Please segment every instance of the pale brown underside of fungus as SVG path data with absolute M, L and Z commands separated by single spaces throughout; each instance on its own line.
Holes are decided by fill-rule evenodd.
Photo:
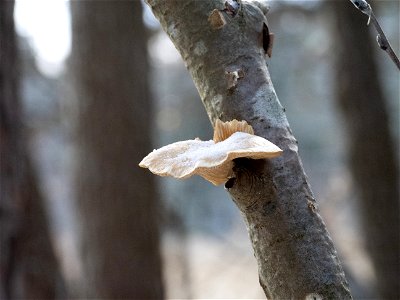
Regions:
M 153 173 L 162 176 L 170 176 L 181 179 L 189 177 L 196 174 L 201 176 L 215 185 L 219 185 L 225 182 L 232 177 L 233 160 L 237 158 L 263 159 L 276 157 L 283 153 L 281 149 L 264 138 L 254 135 L 253 128 L 244 121 L 240 122 L 236 120 L 224 123 L 217 119 L 214 130 L 214 136 L 213 140 L 207 141 L 202 141 L 198 139 L 178 142 L 165 146 L 152 152 L 148 155 L 140 162 L 139 167 L 147 168 Z

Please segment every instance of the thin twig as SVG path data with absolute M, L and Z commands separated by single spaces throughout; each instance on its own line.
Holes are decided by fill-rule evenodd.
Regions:
M 378 33 L 377 37 L 376 38 L 378 44 L 380 48 L 386 52 L 395 64 L 400 71 L 400 63 L 399 59 L 392 48 L 389 42 L 378 21 L 376 18 L 370 5 L 367 1 L 363 0 L 350 0 L 354 5 L 354 6 L 369 17 L 367 24 L 368 26 L 371 21 Z
M 394 63 L 395 63 L 399 70 L 400 70 L 400 63 L 399 59 L 392 48 L 382 29 L 373 12 L 371 14 L 371 21 L 372 23 L 375 27 L 378 33 L 377 37 L 376 38 L 379 46 L 382 50 L 386 51 Z

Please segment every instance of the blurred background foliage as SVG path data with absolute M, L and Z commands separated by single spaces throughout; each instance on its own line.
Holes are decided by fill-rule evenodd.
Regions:
M 300 154 L 323 216 L 344 264 L 354 297 L 364 299 L 378 298 L 375 269 L 365 246 L 366 242 L 360 219 L 360 196 L 348 164 L 350 143 L 347 125 L 335 99 L 337 65 L 335 61 L 340 47 L 336 23 L 342 16 L 335 14 L 332 6 L 336 1 L 270 1 L 271 8 L 268 17 L 270 30 L 276 34 L 272 58 L 267 60 L 273 83 L 279 98 L 286 111 L 292 129 L 299 143 Z M 83 288 L 82 284 L 85 272 L 80 253 L 80 226 L 77 201 L 76 170 L 79 153 L 77 149 L 77 121 L 81 102 L 67 73 L 68 57 L 71 46 L 71 22 L 68 1 L 25 1 L 16 1 L 15 18 L 19 35 L 18 44 L 20 49 L 22 120 L 26 128 L 27 150 L 32 159 L 40 191 L 44 198 L 55 252 L 71 297 L 81 297 Z M 264 298 L 258 283 L 257 268 L 245 227 L 238 210 L 222 187 L 214 187 L 200 178 L 192 178 L 182 181 L 166 178 L 156 178 L 157 194 L 160 200 L 159 215 L 155 216 L 159 222 L 161 234 L 161 247 L 165 296 L 169 298 Z M 143 4 L 143 18 L 148 38 L 149 72 L 148 80 L 153 102 L 148 124 L 152 145 L 146 151 L 177 141 L 198 137 L 204 140 L 212 139 L 212 127 L 191 79 L 176 50 L 147 7 Z M 372 46 L 378 69 L 378 76 L 386 101 L 394 152 L 399 154 L 399 73 L 384 52 L 373 41 Z M 399 53 L 399 1 L 373 1 L 373 8 L 396 52 Z M 371 45 L 350 44 L 345 47 L 360 48 Z M 139 161 L 126 161 L 127 165 L 136 168 Z M 119 77 L 111 80 L 125 80 L 129 83 L 132 79 Z M 363 18 L 360 27 L 366 27 L 367 18 Z M 348 0 L 348 10 L 355 9 Z M 375 40 L 375 33 L 371 30 L 371 40 Z M 141 170 L 144 178 L 147 170 Z

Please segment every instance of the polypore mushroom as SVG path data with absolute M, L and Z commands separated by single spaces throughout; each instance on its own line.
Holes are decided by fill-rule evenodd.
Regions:
M 280 155 L 282 151 L 279 147 L 267 140 L 259 136 L 254 135 L 253 128 L 245 121 L 240 122 L 236 120 L 224 123 L 217 119 L 214 130 L 214 136 L 213 140 L 203 141 L 199 139 L 183 141 L 178 142 L 165 146 L 150 153 L 140 162 L 139 167 L 147 168 L 153 173 L 162 176 L 170 176 L 180 179 L 189 177 L 196 174 L 201 176 L 215 185 L 219 185 L 227 181 L 233 174 L 233 160 L 237 158 L 263 159 L 272 158 Z

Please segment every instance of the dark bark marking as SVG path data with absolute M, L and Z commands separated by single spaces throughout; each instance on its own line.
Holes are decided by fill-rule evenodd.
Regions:
M 263 204 L 263 210 L 264 214 L 262 215 L 266 216 L 271 214 L 274 213 L 277 207 L 277 202 L 272 199 L 271 199 L 267 201 Z
M 262 38 L 263 48 L 266 54 L 270 57 L 272 56 L 272 51 L 274 38 L 274 34 L 269 32 L 269 30 L 268 26 L 264 23 L 263 24 Z
M 261 209 L 265 215 L 270 215 L 277 210 L 277 203 L 274 201 L 276 193 L 276 188 L 269 170 L 270 161 L 262 159 L 258 160 L 244 158 L 234 160 L 235 165 L 234 165 L 233 170 L 235 177 L 234 186 L 231 181 L 227 186 L 230 186 L 229 191 L 235 202 L 241 211 L 248 213 Z M 269 186 L 267 194 L 256 192 Z

